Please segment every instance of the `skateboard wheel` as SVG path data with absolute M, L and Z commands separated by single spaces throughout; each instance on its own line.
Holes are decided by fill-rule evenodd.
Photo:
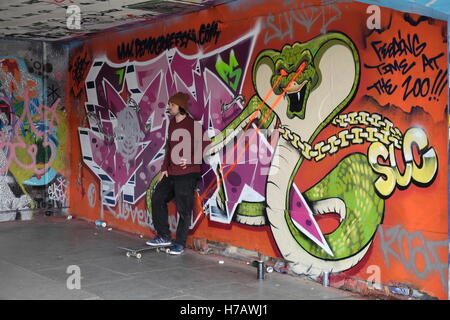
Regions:
M 126 255 L 128 257 L 130 257 L 131 253 L 130 255 L 130 252 L 127 252 Z
M 143 258 L 142 257 L 142 256 L 139 252 L 137 255 L 136 253 L 136 258 L 139 259 Z

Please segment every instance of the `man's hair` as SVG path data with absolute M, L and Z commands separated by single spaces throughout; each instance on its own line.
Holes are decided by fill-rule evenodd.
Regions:
M 184 109 L 188 109 L 189 107 L 188 101 L 189 97 L 188 95 L 182 92 L 178 92 L 169 98 L 168 102 L 177 104 L 178 106 Z
M 180 107 L 179 106 L 179 111 L 181 115 L 186 115 L 187 113 L 187 112 L 184 108 Z

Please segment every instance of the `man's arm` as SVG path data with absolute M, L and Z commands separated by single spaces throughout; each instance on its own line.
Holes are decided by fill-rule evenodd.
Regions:
M 167 133 L 167 137 L 165 143 L 164 150 L 165 148 L 165 153 L 163 162 L 161 166 L 161 175 L 159 179 L 160 182 L 164 176 L 168 176 L 168 170 L 170 162 L 170 140 L 169 142 L 171 132 L 170 129 L 170 123 L 169 121 Z
M 165 150 L 165 154 L 164 159 L 161 168 L 161 172 L 169 170 L 168 169 L 169 163 L 169 159 L 170 155 L 169 144 L 167 140 L 164 148 Z

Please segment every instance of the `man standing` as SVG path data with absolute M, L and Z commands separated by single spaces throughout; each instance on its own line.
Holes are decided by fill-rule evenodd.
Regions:
M 172 254 L 181 254 L 184 250 L 191 220 L 194 201 L 194 194 L 198 181 L 201 176 L 201 165 L 203 158 L 203 152 L 209 141 L 203 141 L 203 130 L 200 124 L 188 115 L 188 95 L 179 91 L 169 99 L 169 113 L 171 117 L 169 124 L 165 156 L 161 170 L 161 174 L 152 196 L 152 211 L 153 221 L 157 234 L 154 239 L 147 241 L 147 245 L 154 246 L 171 246 L 168 252 Z M 172 243 L 169 227 L 167 203 L 174 198 L 179 216 L 179 220 L 176 232 L 176 240 Z

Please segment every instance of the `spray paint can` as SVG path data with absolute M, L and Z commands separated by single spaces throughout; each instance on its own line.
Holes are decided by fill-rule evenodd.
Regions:
M 259 280 L 263 280 L 264 278 L 264 272 L 265 274 L 264 265 L 264 261 L 258 261 L 257 270 L 257 279 Z
M 105 228 L 107 224 L 106 223 L 106 222 L 100 220 L 96 220 L 95 223 L 96 226 Z
M 329 287 L 329 273 L 328 271 L 324 271 L 323 274 L 323 286 L 325 287 Z

